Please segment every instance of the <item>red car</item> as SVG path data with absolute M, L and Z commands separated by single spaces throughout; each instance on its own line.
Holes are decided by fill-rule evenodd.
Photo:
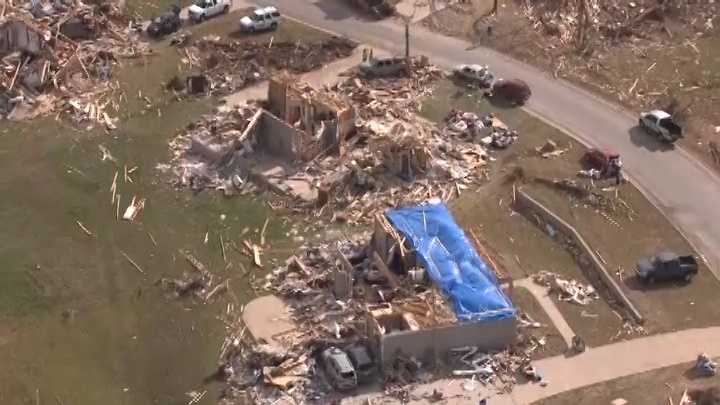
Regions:
M 618 170 L 623 166 L 619 154 L 613 150 L 593 148 L 586 152 L 581 161 L 582 165 L 586 167 L 598 170 L 603 174 L 607 176 L 613 176 L 617 170 Z

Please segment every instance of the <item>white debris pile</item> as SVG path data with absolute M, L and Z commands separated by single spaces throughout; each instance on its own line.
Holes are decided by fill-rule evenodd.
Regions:
M 584 285 L 576 280 L 568 280 L 563 278 L 557 274 L 545 271 L 542 271 L 532 276 L 534 282 L 538 284 L 549 288 L 549 291 L 558 294 L 558 299 L 562 301 L 574 302 L 579 305 L 588 305 L 591 301 L 599 298 L 595 289 L 591 284 Z
M 445 118 L 446 127 L 442 130 L 446 135 L 463 138 L 473 142 L 481 144 L 486 147 L 493 147 L 498 149 L 502 149 L 506 148 L 516 141 L 519 135 L 516 130 L 512 130 L 492 113 L 482 116 L 476 114 L 471 112 L 466 112 L 455 110 L 451 110 Z
M 171 168 L 178 180 L 178 186 L 189 187 L 195 191 L 211 188 L 223 190 L 226 194 L 243 193 L 250 191 L 250 183 L 246 182 L 236 173 L 231 168 L 236 154 L 249 153 L 253 151 L 250 141 L 242 142 L 244 132 L 257 112 L 257 108 L 249 105 L 242 105 L 229 109 L 222 109 L 214 114 L 206 115 L 198 122 L 191 124 L 169 143 L 173 156 L 170 166 L 159 166 L 160 170 Z

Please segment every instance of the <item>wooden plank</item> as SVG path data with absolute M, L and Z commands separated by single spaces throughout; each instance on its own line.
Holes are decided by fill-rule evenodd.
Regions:
M 377 252 L 373 252 L 373 259 L 377 267 L 383 274 L 387 279 L 392 288 L 399 288 L 399 282 L 395 274 L 391 272 L 384 262 L 380 257 Z

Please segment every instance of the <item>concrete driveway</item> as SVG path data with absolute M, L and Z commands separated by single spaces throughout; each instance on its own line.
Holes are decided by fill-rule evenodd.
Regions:
M 720 249 L 720 212 L 714 208 L 720 199 L 720 179 L 681 148 L 667 149 L 635 127 L 637 119 L 620 108 L 566 82 L 557 80 L 535 68 L 483 47 L 471 48 L 468 42 L 433 33 L 415 24 L 411 30 L 411 53 L 428 55 L 435 64 L 445 68 L 466 62 L 489 64 L 500 77 L 518 77 L 531 84 L 533 95 L 526 108 L 529 112 L 562 129 L 587 145 L 613 148 L 622 154 L 630 178 L 681 230 L 709 261 L 712 269 L 717 274 L 716 263 Z M 236 8 L 252 3 L 260 5 L 276 5 L 284 15 L 298 19 L 308 24 L 344 35 L 363 43 L 399 54 L 404 54 L 404 29 L 398 22 L 390 20 L 378 21 L 363 18 L 338 0 L 236 0 Z

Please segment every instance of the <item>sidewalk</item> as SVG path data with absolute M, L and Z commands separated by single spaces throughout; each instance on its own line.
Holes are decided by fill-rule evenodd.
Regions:
M 575 334 L 562 315 L 555 304 L 548 295 L 547 288 L 538 285 L 529 278 L 525 278 L 523 279 L 514 281 L 514 285 L 517 287 L 522 287 L 528 290 L 533 295 L 560 333 L 568 347 L 572 347 L 572 339 Z

